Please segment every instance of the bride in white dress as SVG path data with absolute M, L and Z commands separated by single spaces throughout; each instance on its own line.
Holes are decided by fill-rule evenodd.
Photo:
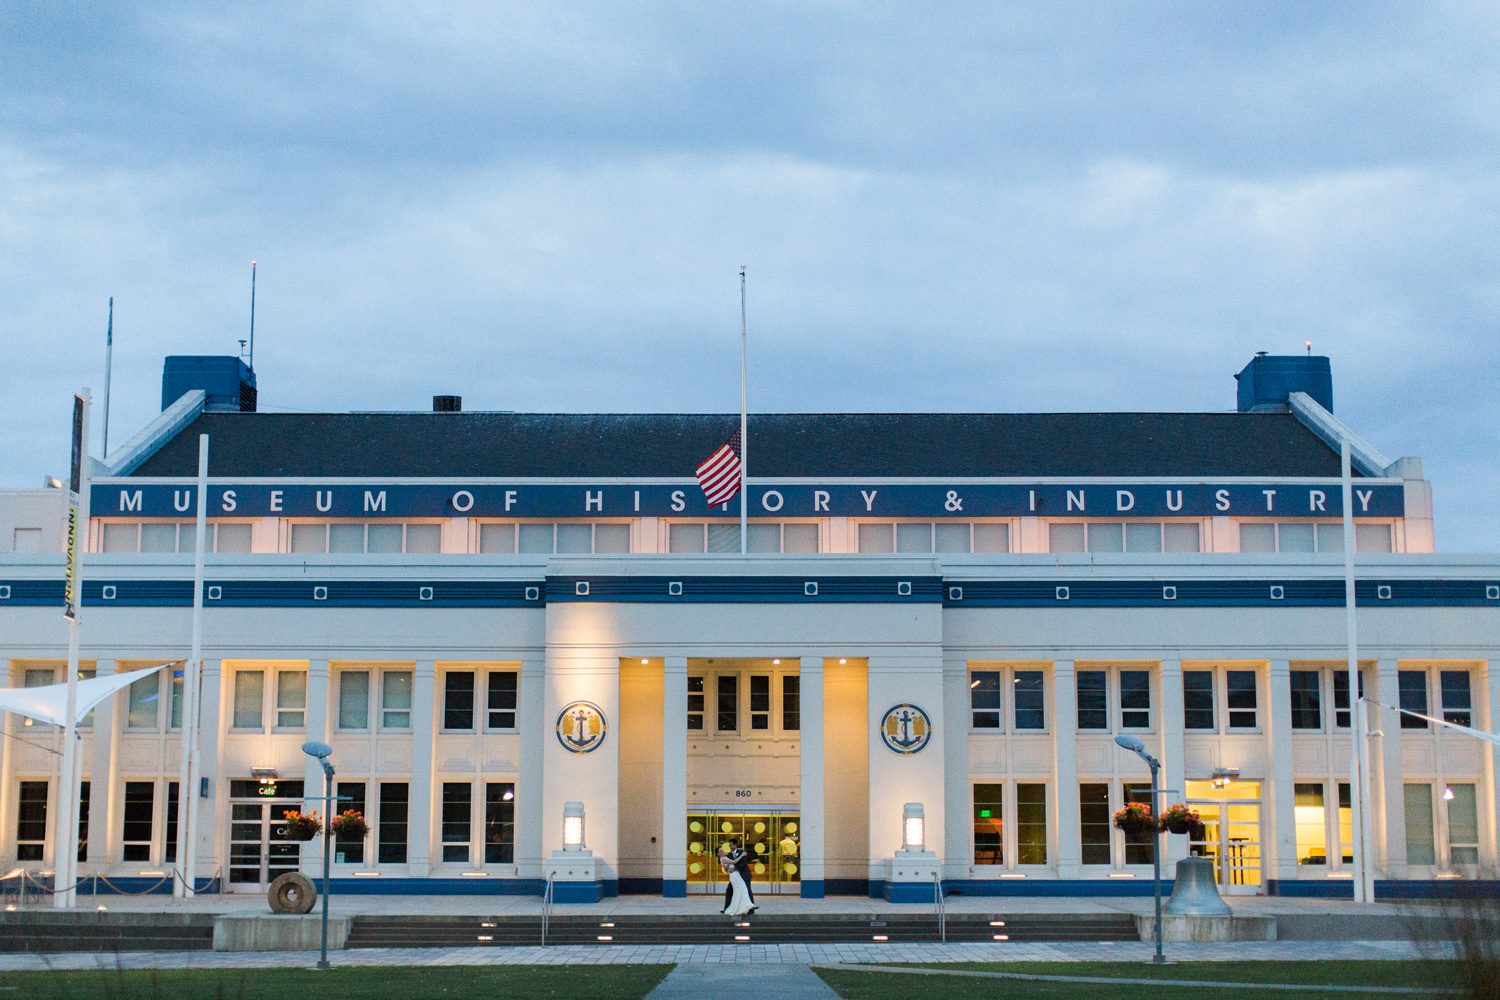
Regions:
M 721 865 L 728 876 L 732 891 L 731 902 L 724 912 L 733 917 L 738 917 L 747 913 L 754 908 L 747 886 L 735 863 L 738 859 L 740 851 L 733 854 L 720 856 Z

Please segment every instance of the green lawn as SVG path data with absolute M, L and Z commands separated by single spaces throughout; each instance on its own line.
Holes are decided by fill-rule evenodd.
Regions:
M 1456 963 L 1421 961 L 1254 961 L 1250 962 L 1189 962 L 1160 966 L 1144 963 L 1109 962 L 1105 963 L 961 963 L 918 967 L 1043 975 L 1307 985 L 1413 986 L 1425 989 L 1458 987 Z M 1101 996 L 1151 992 L 1151 987 L 1135 986 L 1114 990 L 1097 984 L 912 975 L 817 969 L 817 974 L 845 1000 L 907 1000 L 917 994 L 928 1000 L 966 1000 L 999 996 L 1011 1000 L 1098 1000 Z M 1246 986 L 1221 989 L 1192 988 L 1193 1000 L 1270 1000 L 1272 987 L 1247 993 Z M 1375 1000 L 1380 994 L 1298 991 L 1289 995 L 1292 1000 Z M 1385 994 L 1389 1000 L 1402 1000 L 1401 994 Z
M 299 998 L 350 998 L 354 1000 L 522 1000 L 587 997 L 591 1000 L 640 1000 L 670 972 L 672 965 L 574 965 L 546 966 L 343 967 L 324 972 L 307 969 L 237 969 L 0 973 L 0 996 L 24 1000 L 288 1000 Z

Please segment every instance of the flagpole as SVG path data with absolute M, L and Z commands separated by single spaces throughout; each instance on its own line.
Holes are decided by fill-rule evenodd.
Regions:
M 747 554 L 747 476 L 748 454 L 747 421 L 746 341 L 746 316 L 745 267 L 742 266 L 740 274 L 741 280 L 742 333 L 741 354 L 740 472 L 740 551 L 742 555 Z
M 77 817 L 80 807 L 79 735 L 77 731 L 77 695 L 81 619 L 82 553 L 87 547 L 89 524 L 89 414 L 92 393 L 86 388 L 75 396 L 69 504 L 68 564 L 65 582 L 65 616 L 69 624 L 69 642 L 64 715 L 62 759 L 59 770 L 58 807 L 54 831 L 53 906 L 63 910 L 75 905 L 74 876 L 77 870 Z

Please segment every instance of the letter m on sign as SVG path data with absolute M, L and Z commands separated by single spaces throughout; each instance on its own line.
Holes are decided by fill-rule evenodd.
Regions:
M 142 490 L 137 490 L 132 493 L 128 493 L 124 490 L 121 490 L 119 507 L 121 512 L 130 511 L 140 512 L 142 509 Z
M 366 512 L 377 511 L 385 512 L 386 508 L 386 491 L 380 491 L 377 495 L 369 491 L 365 491 L 364 496 L 364 509 Z

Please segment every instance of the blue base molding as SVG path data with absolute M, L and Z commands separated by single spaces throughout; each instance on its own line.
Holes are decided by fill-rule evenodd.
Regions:
M 801 898 L 810 899 L 820 899 L 825 898 L 825 884 L 824 880 L 804 880 L 800 882 L 800 894 Z
M 1150 879 L 1090 879 L 1068 880 L 1016 879 L 973 879 L 969 880 L 944 880 L 945 895 L 1013 897 L 1079 897 L 1102 896 L 1149 897 L 1154 894 L 1154 882 Z M 1171 880 L 1163 879 L 1161 884 L 1163 897 L 1169 896 L 1175 883 Z
M 174 879 L 155 876 L 102 876 L 98 880 L 85 875 L 76 892 L 80 895 L 172 895 Z M 217 894 L 224 891 L 219 878 L 197 878 L 195 886 L 195 894 Z M 40 880 L 50 888 L 53 879 L 49 876 Z
M 1271 879 L 1266 882 L 1267 895 L 1294 898 L 1353 899 L 1353 886 L 1352 879 L 1292 880 L 1281 880 Z
M 1479 897 L 1492 898 L 1500 895 L 1500 880 L 1448 879 L 1431 880 L 1375 880 L 1374 886 L 1376 899 L 1445 899 Z
M 615 892 L 607 892 L 605 880 L 589 882 L 575 881 L 553 881 L 553 901 L 557 904 L 584 903 L 594 903 L 600 901 L 607 896 L 619 894 L 617 888 Z
M 934 885 L 928 882 L 888 881 L 883 883 L 883 899 L 894 904 L 933 904 L 935 900 Z M 872 880 L 872 889 L 876 881 Z
M 827 896 L 867 896 L 870 892 L 870 880 L 866 879 L 842 878 L 825 878 L 824 883 L 824 889 Z
M 660 883 L 661 895 L 666 898 L 685 898 L 687 894 L 687 883 L 685 879 L 661 879 Z M 624 884 L 626 880 L 621 879 L 621 893 L 625 892 Z

